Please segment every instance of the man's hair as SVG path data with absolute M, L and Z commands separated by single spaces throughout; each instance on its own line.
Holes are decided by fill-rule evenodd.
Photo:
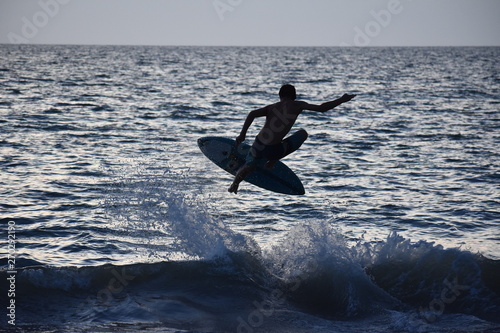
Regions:
M 292 99 L 293 100 L 297 99 L 296 98 L 296 90 L 294 86 L 289 84 L 286 84 L 282 86 L 279 92 L 279 97 L 282 98 L 287 97 Z

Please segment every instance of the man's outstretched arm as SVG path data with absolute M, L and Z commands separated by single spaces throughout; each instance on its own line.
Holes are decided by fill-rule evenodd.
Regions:
M 302 107 L 304 110 L 308 110 L 320 112 L 325 112 L 353 99 L 356 95 L 352 94 L 344 94 L 343 96 L 335 100 L 328 102 L 326 102 L 320 105 L 311 104 L 304 102 L 303 103 Z

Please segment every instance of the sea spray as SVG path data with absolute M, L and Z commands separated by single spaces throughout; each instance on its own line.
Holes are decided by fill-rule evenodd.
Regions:
M 446 249 L 441 245 L 425 241 L 412 242 L 393 231 L 384 242 L 360 242 L 353 248 L 360 262 L 376 284 L 393 296 L 406 304 L 413 306 L 419 318 L 427 323 L 435 322 L 442 315 L 448 312 L 470 314 L 490 320 L 497 320 L 495 315 L 500 309 L 500 302 L 498 280 L 494 281 L 493 276 L 500 276 L 497 263 L 480 255 L 456 248 Z
M 234 231 L 225 225 L 222 220 L 213 216 L 203 198 L 203 193 L 192 182 L 189 173 L 181 173 L 173 171 L 168 168 L 162 173 L 158 175 L 157 170 L 139 167 L 135 173 L 119 177 L 114 183 L 106 204 L 109 217 L 118 227 L 133 233 L 139 230 L 144 238 L 144 242 L 150 242 L 152 251 L 160 250 L 162 239 L 168 241 L 168 250 L 163 253 L 163 260 L 196 259 L 212 259 L 216 257 L 224 257 L 227 251 L 236 252 L 249 252 L 258 256 L 260 252 L 259 246 L 250 238 Z M 156 243 L 151 240 L 156 236 Z
M 365 272 L 342 234 L 330 221 L 305 222 L 292 229 L 282 243 L 276 245 L 266 256 L 269 267 L 275 275 L 282 278 L 286 286 L 285 292 L 290 301 L 307 312 L 318 314 L 327 318 L 348 318 L 375 312 L 379 309 L 387 309 L 399 303 L 372 282 Z

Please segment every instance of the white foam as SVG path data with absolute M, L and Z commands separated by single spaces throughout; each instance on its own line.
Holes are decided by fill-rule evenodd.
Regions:
M 232 230 L 224 224 L 222 220 L 213 217 L 210 213 L 202 194 L 192 182 L 188 172 L 184 173 L 175 172 L 169 169 L 160 175 L 149 172 L 142 167 L 136 173 L 126 177 L 122 177 L 116 185 L 117 190 L 108 204 L 110 216 L 116 224 L 132 232 L 142 230 L 145 243 L 155 231 L 169 239 L 169 250 L 163 259 L 171 260 L 186 259 L 212 259 L 216 257 L 224 256 L 227 251 L 256 253 L 260 252 L 258 245 L 250 238 Z

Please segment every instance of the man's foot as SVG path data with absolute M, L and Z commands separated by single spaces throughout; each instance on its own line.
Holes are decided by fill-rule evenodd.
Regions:
M 230 187 L 229 186 L 228 192 L 232 193 L 237 194 L 238 188 L 239 186 L 240 185 L 233 182 Z

